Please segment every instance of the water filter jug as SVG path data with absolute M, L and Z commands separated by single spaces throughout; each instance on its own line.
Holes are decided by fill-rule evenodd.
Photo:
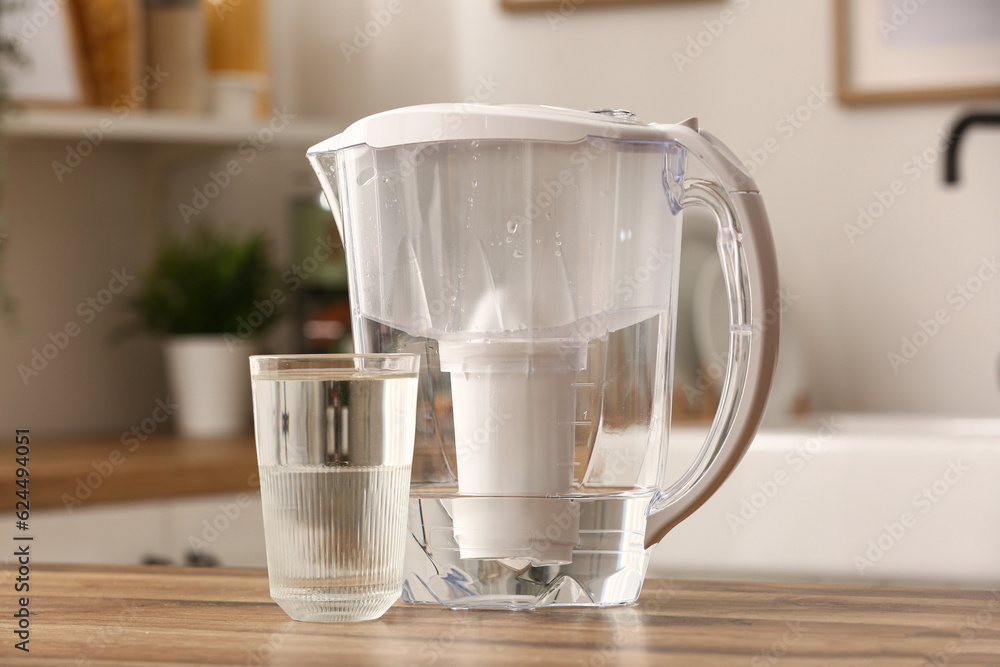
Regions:
M 348 263 L 355 346 L 358 352 L 417 352 L 422 358 L 403 600 L 463 607 L 533 608 L 545 605 L 607 605 L 628 603 L 638 598 L 652 545 L 711 496 L 734 468 L 757 430 L 768 395 L 777 354 L 779 312 L 776 258 L 764 206 L 755 181 L 731 151 L 691 119 L 679 124 L 644 123 L 621 109 L 589 112 L 525 105 L 434 104 L 370 115 L 307 153 L 336 217 Z M 728 293 L 730 347 L 718 411 L 699 456 L 678 480 L 666 480 L 682 210 L 692 206 L 708 207 L 718 221 L 718 248 Z

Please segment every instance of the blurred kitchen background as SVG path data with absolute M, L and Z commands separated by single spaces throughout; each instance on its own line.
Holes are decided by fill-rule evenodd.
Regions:
M 866 569 L 856 563 L 925 483 L 933 483 L 955 456 L 980 456 L 970 477 L 1000 471 L 1000 279 L 1000 187 L 1000 126 L 971 125 L 961 142 L 958 183 L 944 183 L 946 136 L 965 115 L 1000 112 L 1000 4 L 986 0 L 680 0 L 638 3 L 573 0 L 361 0 L 28 1 L 2 24 L 30 62 L 4 64 L 10 102 L 2 123 L 2 286 L 12 304 L 0 333 L 5 376 L 0 388 L 0 424 L 33 430 L 41 467 L 45 448 L 82 446 L 81 469 L 53 470 L 65 483 L 41 515 L 51 560 L 154 560 L 263 565 L 259 502 L 246 474 L 221 483 L 229 451 L 253 472 L 250 436 L 220 445 L 177 437 L 172 420 L 149 419 L 169 395 L 162 336 L 120 334 L 135 318 L 128 306 L 164 235 L 206 226 L 234 233 L 266 232 L 285 306 L 278 322 L 252 343 L 261 351 L 332 351 L 349 347 L 345 274 L 337 262 L 336 231 L 303 152 L 360 117 L 393 107 L 444 101 L 546 104 L 580 109 L 625 108 L 647 121 L 678 122 L 691 116 L 729 145 L 753 173 L 768 203 L 784 290 L 782 361 L 767 422 L 777 436 L 754 449 L 721 496 L 665 540 L 675 560 L 657 560 L 658 574 L 984 585 L 994 577 L 1000 544 L 974 522 L 1000 513 L 1000 499 L 990 483 L 957 485 L 942 506 Z M 718 342 L 712 340 L 714 243 L 710 222 L 693 220 L 686 228 L 674 416 L 692 456 L 710 405 Z M 758 507 L 752 496 L 811 438 L 818 456 L 845 457 L 812 466 Z M 965 567 L 929 564 L 918 555 L 943 542 L 964 549 Z M 144 445 L 114 464 L 106 454 L 136 428 Z M 872 513 L 870 502 L 896 494 L 901 500 Z M 751 518 L 738 513 L 744 499 L 756 506 Z M 865 459 L 864 452 L 890 441 L 892 446 Z M 825 425 L 820 415 L 851 415 Z

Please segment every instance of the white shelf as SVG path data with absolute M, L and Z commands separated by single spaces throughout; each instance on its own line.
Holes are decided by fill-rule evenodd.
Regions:
M 257 141 L 277 146 L 306 148 L 343 130 L 347 123 L 333 118 L 327 120 L 300 116 L 283 118 L 278 116 L 256 122 L 234 122 L 205 115 L 144 111 L 132 111 L 126 115 L 111 109 L 90 109 L 65 110 L 43 109 L 14 110 L 4 120 L 0 128 L 0 135 L 9 139 L 83 139 L 100 137 L 102 141 L 203 146 L 217 146 L 236 145 L 253 137 Z

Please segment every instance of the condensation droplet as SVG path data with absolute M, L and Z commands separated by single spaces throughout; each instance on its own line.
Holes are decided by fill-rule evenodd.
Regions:
M 516 233 L 518 227 L 517 222 L 513 220 L 509 220 L 507 223 L 507 231 L 512 234 Z
M 518 249 L 513 252 L 513 257 L 519 259 L 523 257 L 524 253 L 520 250 Z

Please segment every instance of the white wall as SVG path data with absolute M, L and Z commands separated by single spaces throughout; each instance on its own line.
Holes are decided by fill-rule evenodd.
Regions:
M 29 428 L 36 432 L 120 432 L 152 413 L 155 399 L 165 396 L 163 373 L 154 341 L 144 337 L 116 343 L 112 338 L 126 322 L 124 303 L 138 283 L 132 279 L 149 260 L 158 229 L 146 204 L 149 184 L 145 162 L 133 146 L 108 143 L 98 146 L 85 162 L 58 182 L 50 164 L 65 159 L 67 141 L 16 142 L 5 147 L 4 218 L 4 276 L 7 290 L 18 300 L 14 319 L 0 328 L 0 358 L 4 362 L 0 387 L 0 422 L 10 428 Z M 115 283 L 108 289 L 118 270 L 128 284 Z M 35 351 L 48 357 L 33 360 Z
M 767 200 L 775 234 L 783 282 L 798 297 L 793 314 L 801 330 L 814 405 L 822 409 L 920 411 L 987 415 L 1000 411 L 995 365 L 1000 348 L 1000 280 L 992 281 L 961 311 L 945 300 L 950 289 L 974 275 L 982 257 L 1000 249 L 1000 132 L 976 131 L 963 147 L 961 185 L 946 190 L 939 161 L 913 181 L 905 165 L 911 157 L 934 145 L 938 134 L 967 106 L 956 102 L 845 108 L 832 97 L 789 137 L 780 133 L 775 124 L 808 100 L 812 90 L 834 91 L 832 2 L 795 0 L 683 2 L 616 7 L 580 7 L 560 21 L 551 21 L 544 12 L 512 13 L 501 11 L 499 0 L 402 2 L 402 10 L 348 63 L 341 50 L 388 2 L 325 3 L 314 0 L 281 3 L 272 42 L 288 76 L 278 94 L 311 114 L 337 114 L 353 118 L 387 108 L 423 102 L 460 100 L 475 94 L 480 77 L 500 83 L 487 101 L 553 104 L 584 109 L 611 106 L 629 108 L 647 120 L 670 121 L 693 115 L 744 158 L 773 136 L 780 147 L 755 173 Z M 941 307 L 951 319 L 913 359 L 894 372 L 886 357 Z M 844 228 L 898 178 L 906 191 L 868 231 L 850 243 Z M 726 8 L 737 16 L 694 62 L 679 70 L 673 57 Z
M 121 336 L 125 326 L 132 323 L 126 303 L 137 294 L 138 275 L 149 263 L 156 243 L 166 228 L 184 226 L 177 205 L 192 202 L 192 188 L 204 188 L 210 172 L 222 170 L 229 155 L 223 150 L 181 152 L 179 157 L 167 160 L 144 145 L 106 142 L 60 182 L 53 174 L 52 162 L 66 159 L 67 140 L 29 140 L 12 141 L 6 148 L 7 179 L 4 185 L 5 247 L 4 267 L 6 286 L 18 303 L 13 321 L 0 328 L 0 359 L 4 360 L 0 396 L 0 423 L 46 435 L 113 434 L 124 432 L 150 415 L 157 399 L 169 397 L 158 340 L 148 334 Z M 291 266 L 290 202 L 292 194 L 301 191 L 302 171 L 309 169 L 299 151 L 275 148 L 260 153 L 202 214 L 210 222 L 231 227 L 268 230 L 278 253 L 278 267 Z M 106 289 L 116 270 L 131 278 L 116 294 Z M 274 329 L 272 336 L 289 338 L 289 326 Z M 33 361 L 35 350 L 51 358 Z M 67 325 L 74 327 L 75 335 L 65 334 Z M 96 306 L 87 305 L 87 299 L 99 299 Z

